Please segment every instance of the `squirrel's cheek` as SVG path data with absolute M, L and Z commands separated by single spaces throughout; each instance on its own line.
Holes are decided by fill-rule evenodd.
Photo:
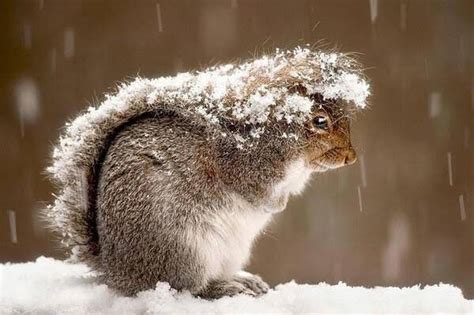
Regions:
M 320 159 L 323 154 L 324 153 L 320 150 L 317 150 L 319 149 L 313 147 L 306 152 L 306 158 L 307 164 L 309 164 L 311 165 L 315 163 L 313 162 L 319 159 Z

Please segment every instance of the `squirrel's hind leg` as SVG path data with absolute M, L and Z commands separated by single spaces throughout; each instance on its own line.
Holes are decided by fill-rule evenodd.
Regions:
M 268 284 L 263 281 L 258 275 L 255 275 L 242 271 L 235 275 L 231 280 L 216 280 L 210 281 L 206 287 L 196 295 L 206 299 L 218 299 L 227 296 L 234 296 L 240 294 L 244 294 L 252 296 L 258 296 L 267 293 L 269 289 Z

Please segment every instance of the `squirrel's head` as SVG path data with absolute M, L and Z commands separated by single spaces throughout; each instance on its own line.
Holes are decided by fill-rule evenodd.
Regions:
M 351 144 L 350 137 L 350 114 L 349 109 L 335 101 L 328 101 L 316 106 L 312 113 L 311 119 L 305 125 L 303 139 L 303 153 L 308 164 L 312 168 L 316 171 L 320 172 L 352 164 L 356 161 L 356 153 Z
M 297 96 L 299 101 L 309 100 L 312 104 L 309 114 L 302 125 L 294 122 L 287 126 L 283 123 L 278 124 L 277 130 L 284 130 L 287 128 L 291 128 L 293 136 L 293 144 L 297 151 L 297 155 L 302 155 L 308 166 L 317 172 L 322 172 L 333 169 L 352 164 L 356 162 L 356 153 L 351 144 L 350 133 L 350 125 L 351 119 L 358 110 L 357 106 L 341 99 L 328 99 L 319 93 L 308 93 L 307 89 L 300 85 L 296 85 L 287 89 L 289 94 Z

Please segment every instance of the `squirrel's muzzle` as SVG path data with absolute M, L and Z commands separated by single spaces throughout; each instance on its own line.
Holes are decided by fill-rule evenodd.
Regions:
M 349 147 L 339 148 L 341 147 L 334 148 L 328 151 L 322 155 L 318 157 L 311 160 L 311 164 L 315 167 L 316 171 L 325 171 L 330 169 L 334 169 L 355 163 L 357 159 L 355 150 L 350 146 Z
M 356 162 L 357 160 L 357 158 L 355 150 L 351 147 L 347 148 L 349 149 L 343 150 L 345 151 L 344 155 L 345 154 L 344 164 L 346 165 L 350 165 Z

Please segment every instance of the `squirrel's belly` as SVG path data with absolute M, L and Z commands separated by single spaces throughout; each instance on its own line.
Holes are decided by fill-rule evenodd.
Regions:
M 197 253 L 204 267 L 207 280 L 229 278 L 242 269 L 249 259 L 251 248 L 255 239 L 269 221 L 271 214 L 255 208 L 239 197 L 233 197 L 228 206 L 222 209 L 218 209 L 209 219 L 206 229 L 198 229 L 193 231 L 193 235 L 189 235 L 189 239 Z

